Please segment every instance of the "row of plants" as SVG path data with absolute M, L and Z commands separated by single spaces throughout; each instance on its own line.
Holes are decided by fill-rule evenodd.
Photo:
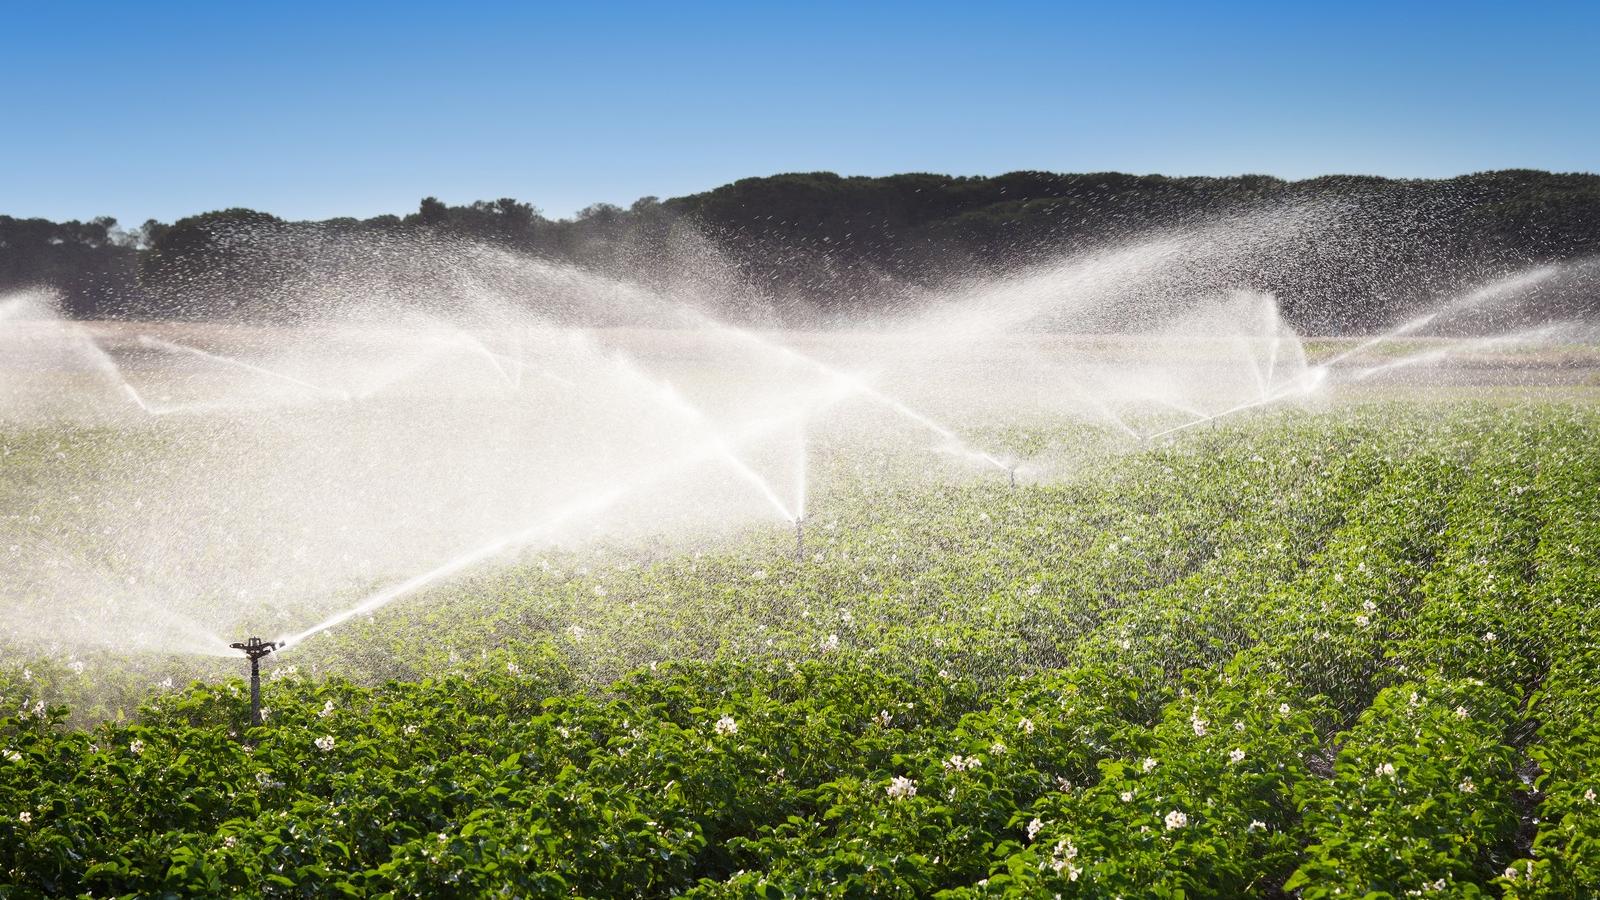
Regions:
M 813 521 L 813 556 L 800 566 L 756 545 L 651 560 L 622 548 L 546 554 L 269 661 L 266 728 L 248 729 L 242 682 L 217 678 L 155 694 L 134 716 L 84 727 L 53 700 L 97 674 L 38 659 L 0 673 L 0 894 L 520 896 L 1384 896 L 1573 896 L 1597 882 L 1593 773 L 1600 660 L 1590 646 L 1599 554 L 1600 421 L 1587 409 L 1465 407 L 1437 415 L 1378 407 L 1223 430 L 1128 457 L 1058 486 L 888 486 L 831 500 L 837 527 Z

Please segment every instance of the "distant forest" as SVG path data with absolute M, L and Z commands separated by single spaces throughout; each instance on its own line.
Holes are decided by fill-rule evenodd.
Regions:
M 1357 328 L 1392 321 L 1436 287 L 1522 265 L 1600 255 L 1600 176 L 1510 169 L 1435 181 L 1333 176 L 1293 182 L 1265 176 L 1183 177 L 1018 172 L 992 177 L 955 177 L 925 173 L 863 178 L 816 172 L 744 179 L 706 192 L 670 199 L 644 198 L 627 207 L 595 204 L 569 219 L 551 220 L 529 203 L 507 198 L 454 207 L 429 197 L 412 214 L 291 223 L 252 209 L 229 209 L 125 228 L 111 218 L 63 222 L 0 216 L 0 291 L 47 286 L 59 291 L 70 315 L 82 318 L 249 318 L 254 313 L 221 291 L 182 290 L 195 283 L 225 286 L 237 244 L 227 236 L 260 230 L 328 237 L 379 235 L 479 242 L 650 283 L 706 253 L 793 324 L 825 324 L 866 313 L 942 286 L 1235 215 L 1331 200 L 1362 209 L 1349 226 L 1361 233 L 1337 253 L 1318 256 L 1315 268 L 1260 264 L 1243 272 L 1249 286 L 1277 293 L 1291 323 L 1317 331 Z

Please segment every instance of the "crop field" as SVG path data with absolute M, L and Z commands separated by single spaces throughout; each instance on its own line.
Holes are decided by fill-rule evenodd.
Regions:
M 692 548 L 647 536 L 536 548 L 355 620 L 265 665 L 265 725 L 252 730 L 238 660 L 194 663 L 157 655 L 110 664 L 101 652 L 11 654 L 0 670 L 0 895 L 487 896 L 1576 897 L 1600 882 L 1600 611 L 1600 411 L 1584 401 L 1403 403 L 1368 400 L 1235 418 L 1142 447 L 1086 452 L 1069 475 L 1011 486 L 1003 477 L 948 479 L 846 432 L 818 439 L 802 555 L 788 531 L 752 526 Z M 35 490 L 61 462 L 59 446 L 105 446 L 62 431 L 7 434 L 7 491 Z M 1011 453 L 1096 445 L 1084 428 L 1022 424 L 974 435 Z

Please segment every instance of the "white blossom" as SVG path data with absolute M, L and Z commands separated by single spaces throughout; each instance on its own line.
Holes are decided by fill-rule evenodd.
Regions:
M 1182 828 L 1188 826 L 1188 818 L 1186 814 L 1180 811 L 1174 810 L 1166 814 L 1165 821 L 1166 830 L 1173 830 Z
M 1265 822 L 1253 819 L 1247 827 L 1247 832 L 1255 832 L 1261 830 L 1265 830 L 1267 826 Z
M 720 736 L 730 736 L 736 734 L 738 730 L 738 726 L 735 720 L 730 716 L 725 715 L 717 720 L 713 726 L 716 734 Z
M 1229 757 L 1231 763 L 1236 764 L 1243 762 L 1246 756 L 1245 751 L 1239 748 L 1235 748 L 1230 752 Z
M 1470 777 L 1465 777 L 1458 785 L 1458 790 L 1465 794 L 1472 794 L 1476 790 L 1475 785 Z
M 1077 881 L 1083 870 L 1072 862 L 1078 857 L 1078 850 L 1069 840 L 1063 839 L 1055 845 L 1049 865 L 1057 875 L 1065 875 L 1069 881 Z
M 981 765 L 981 760 L 976 757 L 965 757 L 958 754 L 951 756 L 948 760 L 943 763 L 944 769 L 962 772 L 978 769 Z
M 141 739 L 134 739 L 129 746 L 129 752 L 136 756 L 140 756 L 144 752 L 145 744 Z
M 335 739 L 330 735 L 325 735 L 316 739 L 314 743 L 317 748 L 324 753 L 332 751 L 335 746 Z
M 1041 819 L 1034 817 L 1028 824 L 1026 828 L 1026 834 L 1029 841 L 1034 840 L 1043 827 Z
M 1147 757 L 1143 760 L 1142 767 L 1143 772 L 1148 773 L 1152 771 L 1157 767 L 1158 763 L 1156 759 Z
M 901 800 L 916 796 L 917 791 L 916 783 L 910 778 L 903 776 L 895 776 L 890 782 L 886 790 L 889 797 L 896 800 Z
M 1021 732 L 1026 735 L 1032 735 L 1035 730 L 1035 726 L 1031 719 L 1025 717 L 1019 720 L 1018 727 Z
M 18 820 L 25 824 L 32 822 L 32 814 L 28 811 L 23 811 L 18 814 Z

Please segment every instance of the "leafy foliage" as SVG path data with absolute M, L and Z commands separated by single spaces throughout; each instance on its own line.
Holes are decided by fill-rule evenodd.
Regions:
M 44 660 L 0 670 L 0 896 L 44 895 L 755 896 L 1579 896 L 1600 880 L 1595 600 L 1600 600 L 1600 417 L 1584 408 L 1459 406 L 1438 414 L 1377 407 L 1216 431 L 1056 486 L 898 486 L 830 500 L 838 525 L 817 524 L 815 556 L 799 566 L 761 546 L 643 562 L 561 555 L 480 578 L 427 609 L 400 609 L 332 636 L 318 654 L 278 666 L 265 687 L 267 726 L 247 728 L 244 683 L 222 678 L 155 695 L 130 717 L 78 725 L 50 698 L 85 693 L 73 669 Z M 387 671 L 368 659 L 337 661 L 358 646 L 375 646 Z

